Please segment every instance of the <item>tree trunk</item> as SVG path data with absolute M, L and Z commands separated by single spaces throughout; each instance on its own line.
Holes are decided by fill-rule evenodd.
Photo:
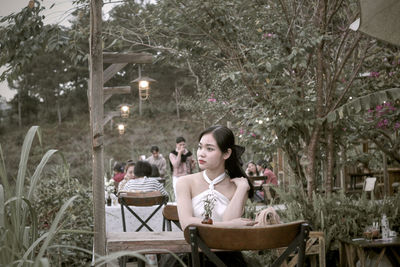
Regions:
M 314 129 L 309 143 L 307 149 L 307 153 L 306 153 L 308 161 L 306 168 L 307 190 L 308 197 L 311 201 L 313 193 L 315 189 L 315 181 L 316 159 L 316 151 L 319 139 L 320 130 L 320 126 L 317 125 Z
M 308 197 L 311 201 L 314 189 L 315 191 L 316 157 L 316 153 L 319 141 L 319 137 L 322 126 L 315 120 L 314 126 L 309 143 L 307 147 L 307 157 L 309 162 L 306 168 L 307 185 L 307 189 Z M 324 50 L 324 42 L 323 39 L 316 49 L 316 83 L 315 87 L 316 95 L 316 119 L 324 117 L 323 107 L 324 101 L 324 72 L 323 68 L 324 62 L 323 52 Z M 319 30 L 320 34 L 324 34 L 326 30 L 325 31 L 326 7 L 326 1 L 320 1 L 318 5 L 318 15 L 317 20 L 315 24 Z
M 325 181 L 325 193 L 328 198 L 331 195 L 332 191 L 333 172 L 334 170 L 334 158 L 335 160 L 334 153 L 334 134 L 333 129 L 331 124 L 328 124 L 326 132 L 328 133 L 326 134 L 327 142 L 326 152 L 327 158 L 327 173 Z

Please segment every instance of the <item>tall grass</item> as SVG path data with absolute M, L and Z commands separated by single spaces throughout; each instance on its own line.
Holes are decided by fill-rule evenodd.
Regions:
M 31 176 L 27 175 L 27 166 L 29 155 L 34 138 L 37 134 L 40 144 L 41 142 L 41 137 L 38 126 L 33 126 L 29 130 L 25 137 L 21 152 L 19 167 L 15 184 L 10 185 L 8 178 L 1 145 L 0 146 L 0 179 L 1 179 L 0 192 L 0 266 L 50 266 L 50 262 L 46 257 L 46 253 L 54 237 L 60 230 L 60 222 L 67 208 L 74 201 L 75 197 L 71 198 L 63 204 L 56 216 L 49 230 L 45 233 L 39 236 L 38 231 L 37 213 L 33 207 L 34 195 L 38 182 L 42 174 L 43 169 L 49 160 L 57 151 L 53 149 L 47 151 Z M 24 184 L 29 181 L 29 185 Z

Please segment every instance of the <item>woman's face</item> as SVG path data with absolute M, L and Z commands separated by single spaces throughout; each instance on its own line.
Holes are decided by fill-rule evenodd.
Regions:
M 126 175 L 129 179 L 133 179 L 134 177 L 134 166 L 130 166 L 127 170 Z
M 202 136 L 198 146 L 197 152 L 197 156 L 200 169 L 204 170 L 205 169 L 209 169 L 211 170 L 221 168 L 225 168 L 224 164 L 227 157 L 224 159 L 224 154 L 219 148 L 215 139 L 211 133 Z
M 249 172 L 256 173 L 257 171 L 256 165 L 253 163 L 248 163 L 248 164 L 247 168 Z

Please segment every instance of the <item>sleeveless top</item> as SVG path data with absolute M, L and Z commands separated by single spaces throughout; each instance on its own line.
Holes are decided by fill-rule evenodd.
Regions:
M 213 208 L 212 217 L 213 221 L 218 221 L 218 222 L 222 221 L 224 213 L 230 201 L 227 197 L 218 191 L 214 190 L 214 186 L 220 182 L 225 179 L 225 173 L 223 173 L 211 181 L 207 176 L 205 171 L 203 171 L 203 177 L 208 184 L 209 184 L 209 188 L 192 198 L 192 202 L 193 216 L 199 218 L 203 218 L 204 214 L 204 202 L 210 194 L 212 196 L 215 198 L 214 210 Z

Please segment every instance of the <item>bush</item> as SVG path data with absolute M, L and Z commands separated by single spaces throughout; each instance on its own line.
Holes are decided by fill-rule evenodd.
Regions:
M 63 221 L 62 228 L 72 230 L 78 229 L 86 231 L 89 234 L 60 234 L 55 237 L 54 242 L 60 245 L 68 245 L 83 248 L 90 251 L 92 248 L 92 237 L 91 232 L 93 223 L 92 200 L 92 194 L 91 189 L 86 183 L 82 183 L 79 179 L 70 177 L 69 165 L 64 164 L 55 167 L 53 171 L 46 175 L 40 182 L 37 189 L 35 208 L 38 214 L 38 222 L 39 232 L 43 233 L 49 229 L 50 225 L 61 205 L 73 196 L 78 196 L 73 205 L 69 207 L 67 211 L 68 215 Z M 64 249 L 57 248 L 51 251 L 48 256 L 53 263 L 57 263 L 57 266 L 83 266 L 91 261 L 91 255 L 78 250 Z
M 278 193 L 282 201 L 288 208 L 280 215 L 284 220 L 291 221 L 303 219 L 309 222 L 314 231 L 323 231 L 326 239 L 326 250 L 337 248 L 337 240 L 342 239 L 349 239 L 357 237 L 361 237 L 366 227 L 372 225 L 373 222 L 380 222 L 383 214 L 388 215 L 389 224 L 391 229 L 399 229 L 400 225 L 399 211 L 400 203 L 400 194 L 380 200 L 368 200 L 365 194 L 355 199 L 347 196 L 342 192 L 326 197 L 322 195 L 314 193 L 311 201 L 305 193 L 297 187 L 291 187 L 287 193 L 280 190 Z

